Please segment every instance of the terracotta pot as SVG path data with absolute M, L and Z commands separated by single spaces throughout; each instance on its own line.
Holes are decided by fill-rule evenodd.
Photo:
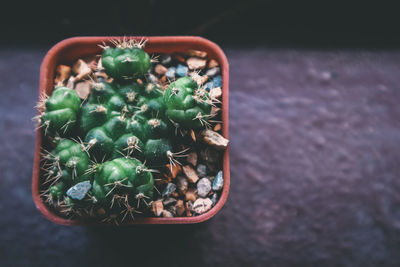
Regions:
M 147 41 L 145 49 L 148 53 L 165 53 L 184 52 L 190 49 L 206 51 L 210 57 L 218 61 L 220 65 L 222 74 L 223 91 L 222 102 L 222 116 L 223 126 L 222 133 L 224 137 L 229 138 L 229 68 L 227 59 L 224 53 L 218 45 L 206 39 L 200 37 L 184 36 L 169 36 L 167 37 L 146 37 Z M 80 58 L 89 55 L 100 54 L 101 50 L 97 45 L 103 42 L 107 43 L 109 39 L 123 37 L 107 37 L 76 37 L 63 40 L 50 49 L 46 55 L 41 65 L 40 76 L 39 93 L 44 93 L 51 95 L 53 88 L 53 83 L 56 67 L 60 64 L 65 64 L 70 65 Z M 227 199 L 229 193 L 230 181 L 229 154 L 229 149 L 226 149 L 223 158 L 223 166 L 224 186 L 218 203 L 209 211 L 199 216 L 191 217 L 157 218 L 139 218 L 128 224 L 186 224 L 202 222 L 209 219 L 221 210 Z M 84 225 L 89 223 L 85 221 L 65 219 L 61 217 L 48 208 L 39 195 L 40 177 L 40 152 L 43 138 L 42 133 L 39 129 L 36 136 L 36 145 L 33 165 L 32 186 L 32 193 L 34 202 L 38 210 L 49 220 L 56 223 L 66 225 Z M 141 39 L 143 37 L 126 37 L 129 38 Z

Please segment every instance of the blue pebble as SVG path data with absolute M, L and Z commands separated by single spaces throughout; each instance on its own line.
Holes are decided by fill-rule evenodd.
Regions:
M 214 86 L 217 87 L 221 87 L 222 85 L 222 79 L 221 75 L 216 76 L 213 80 Z
M 183 77 L 187 75 L 188 71 L 188 67 L 187 67 L 183 65 L 179 64 L 176 69 L 176 75 L 180 76 L 178 77 Z
M 219 171 L 215 177 L 213 181 L 212 188 L 212 190 L 216 191 L 220 191 L 223 187 L 224 181 L 223 176 L 223 172 L 221 171 Z
M 77 183 L 77 184 L 68 189 L 67 193 L 66 191 L 67 196 L 71 197 L 73 199 L 81 200 L 85 197 L 86 193 L 90 190 L 91 186 L 90 181 L 85 181 L 83 182 Z
M 172 183 L 169 183 L 166 187 L 162 193 L 162 197 L 169 197 L 174 191 L 175 193 L 176 187 L 176 185 Z
M 213 81 L 209 81 L 211 82 L 207 82 L 204 86 L 204 88 L 206 91 L 210 91 L 213 87 L 214 89 L 214 85 Z
M 218 197 L 217 193 L 214 193 L 211 198 L 212 204 L 214 207 L 215 205 L 218 201 Z
M 168 79 L 173 80 L 175 79 L 176 68 L 174 67 L 170 67 L 165 74 Z

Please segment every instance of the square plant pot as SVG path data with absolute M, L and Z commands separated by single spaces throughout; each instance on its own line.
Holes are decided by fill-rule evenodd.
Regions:
M 166 53 L 170 54 L 178 52 L 185 52 L 190 49 L 206 51 L 210 59 L 215 59 L 220 65 L 222 77 L 222 134 L 225 138 L 229 139 L 229 68 L 227 59 L 224 53 L 218 45 L 206 39 L 200 37 L 186 36 L 168 36 L 164 37 L 145 37 L 148 40 L 144 49 L 148 53 Z M 104 37 L 75 37 L 63 40 L 50 49 L 44 58 L 41 67 L 40 74 L 39 95 L 43 93 L 51 95 L 53 88 L 53 83 L 56 67 L 60 64 L 70 65 L 78 59 L 87 56 L 101 53 L 101 48 L 97 45 L 103 42 L 108 43 L 110 39 L 124 37 Z M 230 178 L 229 155 L 229 147 L 224 151 L 223 160 L 223 168 L 224 186 L 219 200 L 215 206 L 205 213 L 198 216 L 165 218 L 154 217 L 138 218 L 133 221 L 123 224 L 187 224 L 203 222 L 209 219 L 219 212 L 225 203 L 229 194 Z M 44 137 L 41 130 L 37 130 L 36 137 L 36 143 L 33 166 L 32 185 L 32 194 L 34 202 L 38 210 L 48 219 L 53 222 L 64 225 L 82 225 L 93 224 L 89 222 L 81 220 L 66 219 L 58 215 L 48 207 L 40 196 L 39 190 L 41 181 L 40 176 L 40 162 L 41 158 L 40 153 Z M 142 39 L 143 37 L 125 37 L 129 39 Z M 103 223 L 97 222 L 94 224 L 101 224 Z

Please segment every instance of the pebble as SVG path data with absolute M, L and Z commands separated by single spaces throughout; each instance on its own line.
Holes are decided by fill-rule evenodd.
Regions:
M 224 182 L 223 173 L 222 171 L 219 171 L 215 177 L 212 184 L 212 190 L 217 191 L 218 191 L 222 190 Z
M 215 59 L 211 59 L 208 64 L 208 68 L 211 69 L 215 67 L 218 67 L 219 65 L 219 64 Z
M 177 199 L 171 197 L 169 198 L 168 198 L 164 200 L 163 199 L 163 204 L 165 207 L 173 205 L 175 205 L 177 201 Z
M 73 199 L 82 200 L 85 196 L 92 186 L 91 187 L 90 181 L 86 181 L 78 183 L 77 184 L 68 189 L 67 193 L 66 191 L 67 196 L 71 197 Z
M 190 165 L 185 165 L 187 166 L 183 166 L 183 171 L 185 174 L 187 178 L 190 183 L 196 183 L 199 179 L 199 178 L 196 172 Z
M 215 176 L 208 176 L 204 177 L 208 179 L 209 181 L 210 179 L 211 184 L 214 180 L 215 178 Z
M 174 206 L 170 206 L 166 209 L 170 212 L 171 212 L 171 213 L 175 218 L 176 214 L 176 207 Z
M 156 73 L 161 76 L 165 74 L 166 73 L 168 69 L 164 66 L 162 64 L 158 64 L 155 66 L 155 70 L 154 68 L 155 73 Z
M 192 72 L 188 74 L 190 75 L 189 76 L 195 81 L 196 81 L 197 84 L 201 86 L 202 85 L 208 80 L 208 76 L 206 75 L 202 76 L 200 75 L 196 72 Z
M 221 75 L 216 76 L 213 80 L 214 86 L 215 87 L 221 87 L 222 85 L 222 79 Z
M 216 87 L 211 89 L 209 94 L 210 96 L 210 98 L 215 99 L 217 99 L 221 97 L 222 96 L 222 92 L 221 87 Z
M 80 82 L 76 84 L 74 89 L 78 95 L 81 99 L 87 99 L 91 91 L 91 82 L 87 80 L 85 81 Z
M 178 176 L 177 179 L 177 185 L 176 183 L 179 192 L 182 194 L 185 194 L 187 192 L 188 186 L 188 182 L 186 178 L 187 177 L 182 176 Z
M 186 215 L 187 217 L 191 217 L 192 216 L 192 212 L 191 212 L 193 204 L 192 206 L 192 204 L 189 200 L 187 203 L 186 201 L 185 207 Z
M 215 149 L 211 147 L 207 146 L 207 147 L 201 150 L 200 152 L 200 156 L 204 161 L 214 163 L 220 160 L 220 152 Z
M 183 77 L 187 75 L 188 71 L 188 67 L 187 67 L 183 65 L 179 64 L 176 68 L 176 75 L 180 77 Z
M 170 67 L 165 74 L 168 79 L 173 80 L 175 79 L 176 69 L 175 67 Z
M 220 134 L 211 130 L 207 129 L 208 130 L 204 130 L 201 132 L 202 140 L 206 143 L 220 150 L 222 150 L 226 148 L 228 146 L 229 140 L 225 138 Z
M 220 163 L 222 162 L 219 161 L 214 163 L 208 162 L 206 162 L 206 165 L 208 169 L 209 173 L 211 173 L 216 174 L 221 168 L 219 164 Z
M 202 58 L 206 58 L 207 56 L 207 52 L 198 50 L 188 50 L 186 54 L 189 56 L 192 56 Z
M 214 67 L 216 68 L 212 68 L 208 70 L 207 70 L 205 74 L 209 77 L 213 77 L 218 74 L 220 73 L 220 68 L 218 67 Z
M 172 58 L 171 56 L 167 54 L 164 54 L 160 56 L 160 63 L 165 66 L 169 66 L 171 64 Z
M 216 124 L 213 129 L 213 130 L 217 132 L 221 130 L 222 129 L 222 125 L 218 123 L 219 124 Z
M 164 217 L 169 218 L 174 217 L 172 213 L 170 211 L 164 210 L 162 212 L 162 217 Z
M 154 215 L 159 216 L 161 216 L 163 209 L 164 211 L 164 207 L 162 201 L 163 200 L 156 200 L 158 201 L 153 201 L 152 204 L 152 210 L 154 214 Z
M 198 214 L 202 214 L 206 212 L 211 209 L 212 205 L 212 201 L 208 198 L 199 198 L 194 202 L 192 210 Z
M 74 76 L 70 76 L 70 78 L 68 79 L 66 87 L 71 88 L 69 89 L 74 89 L 75 78 Z
M 169 183 L 165 188 L 162 193 L 162 197 L 167 197 L 171 196 L 172 193 L 175 192 L 176 188 L 176 185 L 172 183 Z
M 206 197 L 211 190 L 211 184 L 210 180 L 206 178 L 201 178 L 197 184 L 197 192 L 200 197 Z
M 72 71 L 76 74 L 77 74 L 75 78 L 75 82 L 82 80 L 87 77 L 92 73 L 92 69 L 86 64 L 86 62 L 81 59 L 78 59 L 78 61 L 76 61 L 72 67 Z
M 213 87 L 214 89 L 214 85 L 213 81 L 210 81 L 206 83 L 203 88 L 207 91 L 210 91 Z
M 183 200 L 178 200 L 176 204 L 175 205 L 176 213 L 178 216 L 182 216 L 184 213 L 185 212 L 185 208 Z
M 218 201 L 218 197 L 217 193 L 214 193 L 210 199 L 211 199 L 213 207 L 214 205 L 215 207 L 215 205 Z
M 190 70 L 200 70 L 205 68 L 208 60 L 195 57 L 191 57 L 187 59 L 186 62 Z
M 191 164 L 192 166 L 196 166 L 198 161 L 198 156 L 196 152 L 191 152 L 191 154 L 190 152 L 186 158 L 187 162 Z
M 95 214 L 100 217 L 105 215 L 106 213 L 105 209 L 102 207 L 99 207 L 95 208 Z
M 181 63 L 185 63 L 185 57 L 180 54 L 174 54 L 174 59 L 179 62 Z
M 213 117 L 214 117 L 218 115 L 221 110 L 221 108 L 214 106 L 212 106 L 210 114 L 212 118 Z
M 168 164 L 166 166 L 168 174 L 172 177 L 170 178 L 176 178 L 178 174 L 180 174 L 182 172 L 182 168 L 181 165 L 177 164 L 170 166 L 172 165 Z
M 59 65 L 56 70 L 56 77 L 54 81 L 54 82 L 57 86 L 61 86 L 64 85 L 64 81 L 65 81 L 70 78 L 71 73 L 71 69 L 69 66 L 63 65 Z
M 205 177 L 207 173 L 207 167 L 203 164 L 199 164 L 196 169 L 198 176 L 201 178 Z
M 150 73 L 148 74 L 149 82 L 155 84 L 159 84 L 159 82 L 158 78 L 154 75 Z
M 194 202 L 197 198 L 197 194 L 196 189 L 192 188 L 191 188 L 186 192 L 185 197 L 185 199 L 188 201 L 192 201 Z

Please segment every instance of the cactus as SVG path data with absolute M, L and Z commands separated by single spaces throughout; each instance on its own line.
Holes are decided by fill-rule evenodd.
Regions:
M 164 98 L 167 108 L 167 116 L 175 123 L 184 128 L 190 128 L 195 129 L 209 126 L 208 120 L 210 117 L 212 102 L 206 90 L 198 86 L 196 82 L 189 77 L 182 77 L 169 85 L 164 94 Z
M 145 88 L 145 89 L 140 91 L 140 95 L 137 102 L 138 110 L 134 113 L 150 119 L 148 118 L 159 118 L 163 119 L 165 116 L 166 106 L 163 98 L 164 94 L 163 90 L 157 86 L 149 82 Z
M 102 54 L 102 64 L 106 73 L 117 81 L 121 82 L 134 80 L 142 76 L 147 73 L 150 68 L 151 64 L 151 60 L 149 55 L 142 49 L 143 43 L 137 43 L 132 40 L 127 41 L 123 40 L 121 41 L 114 41 L 115 47 L 103 46 L 104 50 Z
M 44 97 L 39 104 L 39 122 L 54 149 L 50 152 L 45 151 L 42 156 L 46 161 L 42 165 L 45 172 L 44 190 L 42 194 L 53 207 L 66 216 L 92 217 L 100 210 L 96 216 L 104 216 L 105 220 L 121 221 L 145 210 L 153 199 L 154 182 L 151 168 L 163 169 L 166 163 L 170 164 L 172 174 L 173 165 L 180 164 L 176 158 L 185 157 L 186 149 L 176 152 L 180 140 L 184 140 L 184 144 L 192 142 L 188 135 L 184 136 L 191 129 L 197 129 L 208 126 L 213 101 L 207 92 L 190 77 L 183 77 L 171 83 L 165 91 L 154 83 L 145 83 L 152 60 L 142 48 L 143 43 L 125 39 L 120 41 L 111 41 L 116 47 L 103 46 L 102 63 L 105 72 L 114 79 L 110 82 L 93 82 L 90 94 L 82 102 L 74 90 L 64 87 L 57 87 L 50 97 Z M 179 128 L 182 138 L 176 133 Z
M 145 167 L 139 160 L 128 158 L 116 158 L 116 159 L 97 165 L 95 172 L 92 192 L 94 197 L 104 208 L 112 210 L 116 201 L 120 204 L 122 203 L 128 212 L 133 210 L 132 207 L 139 209 L 146 207 L 153 197 L 154 180 L 150 170 Z
M 80 125 L 81 131 L 85 134 L 90 130 L 95 127 L 103 125 L 107 120 L 117 115 L 120 115 L 128 112 L 128 106 L 123 97 L 117 92 L 116 85 L 102 82 L 100 83 L 94 83 L 92 87 L 92 91 L 86 104 L 82 108 L 80 115 Z
M 57 139 L 56 142 L 57 146 L 52 152 L 47 154 L 46 158 L 50 160 L 50 170 L 53 177 L 56 177 L 62 181 L 68 186 L 84 181 L 89 180 L 91 178 L 87 171 L 89 169 L 90 161 L 89 157 L 83 145 L 75 141 L 68 139 Z
M 39 102 L 38 106 L 41 113 L 37 118 L 39 122 L 39 128 L 43 128 L 45 135 L 56 136 L 65 136 L 69 134 L 74 127 L 76 123 L 77 118 L 77 114 L 80 108 L 81 102 L 79 97 L 75 91 L 69 88 L 63 87 L 57 87 L 49 98 L 45 97 Z
M 42 169 L 46 172 L 44 184 L 50 184 L 49 188 L 42 193 L 46 196 L 49 203 L 62 200 L 67 188 L 83 181 L 90 181 L 92 177 L 88 172 L 91 163 L 88 155 L 83 145 L 75 141 L 69 139 L 55 138 L 56 147 L 53 151 L 49 152 L 45 150 L 42 154 L 42 156 L 45 160 Z
M 142 141 L 136 136 L 128 133 L 123 135 L 115 141 L 111 159 L 112 158 L 113 159 L 123 156 L 127 157 L 131 157 L 143 160 L 142 150 L 143 152 L 144 145 Z
M 122 116 L 114 116 L 107 121 L 102 125 L 94 128 L 89 131 L 85 137 L 85 142 L 88 144 L 87 148 L 93 158 L 97 161 L 102 161 L 106 160 L 110 158 L 114 150 L 114 142 L 119 138 L 125 133 L 127 127 L 127 123 L 126 119 Z

